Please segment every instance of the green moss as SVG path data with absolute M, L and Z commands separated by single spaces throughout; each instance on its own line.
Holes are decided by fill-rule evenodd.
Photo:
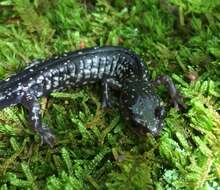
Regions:
M 60 93 L 53 93 L 49 98 L 41 100 L 43 119 L 56 134 L 56 144 L 54 150 L 44 146 L 40 146 L 40 138 L 28 126 L 27 110 L 19 106 L 2 110 L 0 114 L 0 189 L 95 189 L 164 189 L 168 190 L 181 189 L 220 189 L 220 99 L 220 37 L 219 33 L 220 27 L 220 2 L 214 0 L 210 1 L 202 0 L 193 1 L 177 0 L 138 0 L 130 1 L 116 0 L 112 1 L 102 0 L 91 1 L 49 0 L 2 0 L 0 4 L 1 17 L 0 22 L 0 79 L 4 78 L 23 69 L 33 59 L 44 59 L 53 55 L 80 48 L 106 44 L 121 45 L 132 49 L 142 56 L 150 71 L 153 78 L 161 74 L 167 74 L 171 76 L 179 90 L 184 96 L 187 109 L 182 112 L 169 107 L 164 127 L 159 138 L 154 139 L 150 134 L 137 136 L 134 129 L 128 128 L 119 115 L 119 109 L 104 112 L 101 107 L 100 98 L 100 86 L 96 85 Z M 159 92 L 167 103 L 166 92 Z

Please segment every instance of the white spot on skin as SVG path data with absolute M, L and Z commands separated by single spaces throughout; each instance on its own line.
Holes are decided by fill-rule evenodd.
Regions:
M 59 70 L 61 73 L 64 72 L 65 68 L 64 70 L 64 67 L 60 67 Z
M 86 79 L 90 78 L 90 74 L 91 74 L 90 70 L 86 69 L 88 70 L 84 70 L 84 76 Z
M 67 70 L 68 68 L 69 75 L 73 77 L 75 76 L 75 64 L 69 64 Z
M 155 127 L 151 129 L 151 132 L 156 134 L 157 132 L 157 128 Z
M 51 88 L 51 82 L 50 82 L 46 84 L 46 90 L 50 90 Z
M 37 78 L 37 83 L 40 84 L 41 84 L 44 79 L 44 77 L 42 75 Z
M 91 70 L 91 73 L 94 78 L 96 78 L 96 77 L 98 73 L 98 69 L 93 67 Z
M 106 66 L 105 71 L 106 74 L 109 74 L 110 72 L 111 66 L 112 65 L 108 63 Z
M 76 75 L 75 76 L 75 71 L 74 71 L 70 73 L 71 77 L 73 77 L 73 79 Z
M 37 97 L 41 97 L 43 94 L 43 92 L 39 91 L 37 93 Z
M 59 77 L 58 76 L 54 76 L 53 79 L 54 81 L 58 81 L 59 79 Z
M 50 90 L 51 88 L 51 86 L 50 85 L 46 85 L 46 90 Z
M 53 81 L 53 87 L 55 88 L 59 86 L 59 82 L 56 80 L 57 81 Z
M 65 81 L 70 78 L 70 76 L 66 74 L 64 74 L 63 79 Z
M 118 63 L 118 59 L 114 58 L 112 62 L 112 68 L 110 76 L 111 75 L 112 77 L 115 73 L 115 69 Z
M 81 59 L 80 62 L 79 67 L 80 71 L 83 71 L 84 67 L 84 63 Z
M 76 82 L 79 82 L 82 78 L 83 76 L 81 72 L 79 73 L 78 73 Z
M 102 67 L 99 69 L 98 77 L 100 80 L 103 76 L 104 72 L 104 69 L 106 68 Z
M 28 92 L 29 87 L 28 86 L 24 86 L 23 85 L 22 90 L 26 92 L 27 90 Z
M 32 87 L 35 83 L 35 82 L 36 81 L 32 80 L 30 81 L 29 81 L 27 85 L 28 85 L 28 88 Z
M 59 76 L 59 81 L 63 81 L 63 76 Z
M 86 66 L 91 64 L 92 62 L 92 60 L 91 59 L 87 59 L 86 62 Z M 88 68 L 87 66 L 86 68 Z

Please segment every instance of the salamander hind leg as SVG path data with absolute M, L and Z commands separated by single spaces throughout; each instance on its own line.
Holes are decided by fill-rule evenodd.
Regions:
M 55 138 L 51 131 L 50 130 L 46 125 L 41 123 L 40 106 L 40 105 L 38 102 L 36 97 L 30 94 L 26 94 L 22 97 L 21 104 L 23 105 L 28 109 L 29 113 L 29 119 L 33 128 L 33 130 L 39 133 L 41 137 L 41 146 L 43 143 L 47 143 L 50 147 L 54 147 L 53 146 Z

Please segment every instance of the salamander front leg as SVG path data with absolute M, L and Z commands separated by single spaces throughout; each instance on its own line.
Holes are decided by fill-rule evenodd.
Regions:
M 40 105 L 37 100 L 38 99 L 30 95 L 24 95 L 21 102 L 22 104 L 23 105 L 28 109 L 29 113 L 29 118 L 32 126 L 34 130 L 35 131 L 39 133 L 41 137 L 41 146 L 43 143 L 47 143 L 50 147 L 53 147 L 55 137 L 54 136 L 50 130 L 46 125 L 41 123 L 40 109 Z
M 106 80 L 102 82 L 102 89 L 103 87 L 102 92 L 102 108 L 105 109 L 111 107 L 111 104 L 109 96 L 109 85 L 107 81 L 108 80 Z
M 171 97 L 172 104 L 173 104 L 175 108 L 179 109 L 179 105 L 180 106 L 184 108 L 186 108 L 186 105 L 182 102 L 182 98 L 183 98 L 177 91 L 175 86 L 170 77 L 165 75 L 161 75 L 163 76 L 159 76 L 155 81 L 152 81 L 152 84 L 155 85 L 159 85 L 163 84 L 164 85 L 168 88 L 168 92 Z
M 116 101 L 112 101 L 112 97 L 110 97 L 110 89 L 120 90 L 118 89 L 121 87 L 119 83 L 116 81 L 115 81 L 112 79 L 106 78 L 108 79 L 104 79 L 102 82 L 102 108 L 108 108 L 112 107 L 112 106 L 115 102 Z

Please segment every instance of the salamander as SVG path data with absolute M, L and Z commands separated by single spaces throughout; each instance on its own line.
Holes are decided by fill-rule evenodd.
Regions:
M 163 76 L 154 81 L 150 79 L 146 65 L 139 56 L 129 49 L 116 46 L 106 46 L 104 47 L 97 47 L 81 49 L 73 52 L 66 53 L 61 56 L 57 56 L 46 60 L 39 61 L 33 61 L 29 66 L 19 73 L 12 76 L 5 80 L 0 81 L 0 109 L 13 105 L 22 104 L 28 110 L 29 114 L 30 125 L 34 130 L 40 134 L 42 143 L 46 143 L 52 147 L 54 142 L 55 137 L 49 128 L 45 124 L 41 122 L 40 107 L 38 100 L 39 97 L 48 96 L 51 92 L 62 91 L 69 88 L 79 87 L 91 83 L 100 82 L 102 89 L 102 104 L 104 108 L 112 106 L 111 99 L 111 91 L 116 89 L 120 94 L 120 101 L 119 106 L 123 113 L 125 119 L 130 121 L 132 126 L 143 128 L 155 135 L 157 135 L 163 126 L 163 121 L 165 114 L 164 108 L 161 104 L 161 100 L 155 92 L 154 86 L 163 83 L 167 85 L 170 95 L 176 108 L 181 104 L 179 96 L 174 85 L 169 77 Z

